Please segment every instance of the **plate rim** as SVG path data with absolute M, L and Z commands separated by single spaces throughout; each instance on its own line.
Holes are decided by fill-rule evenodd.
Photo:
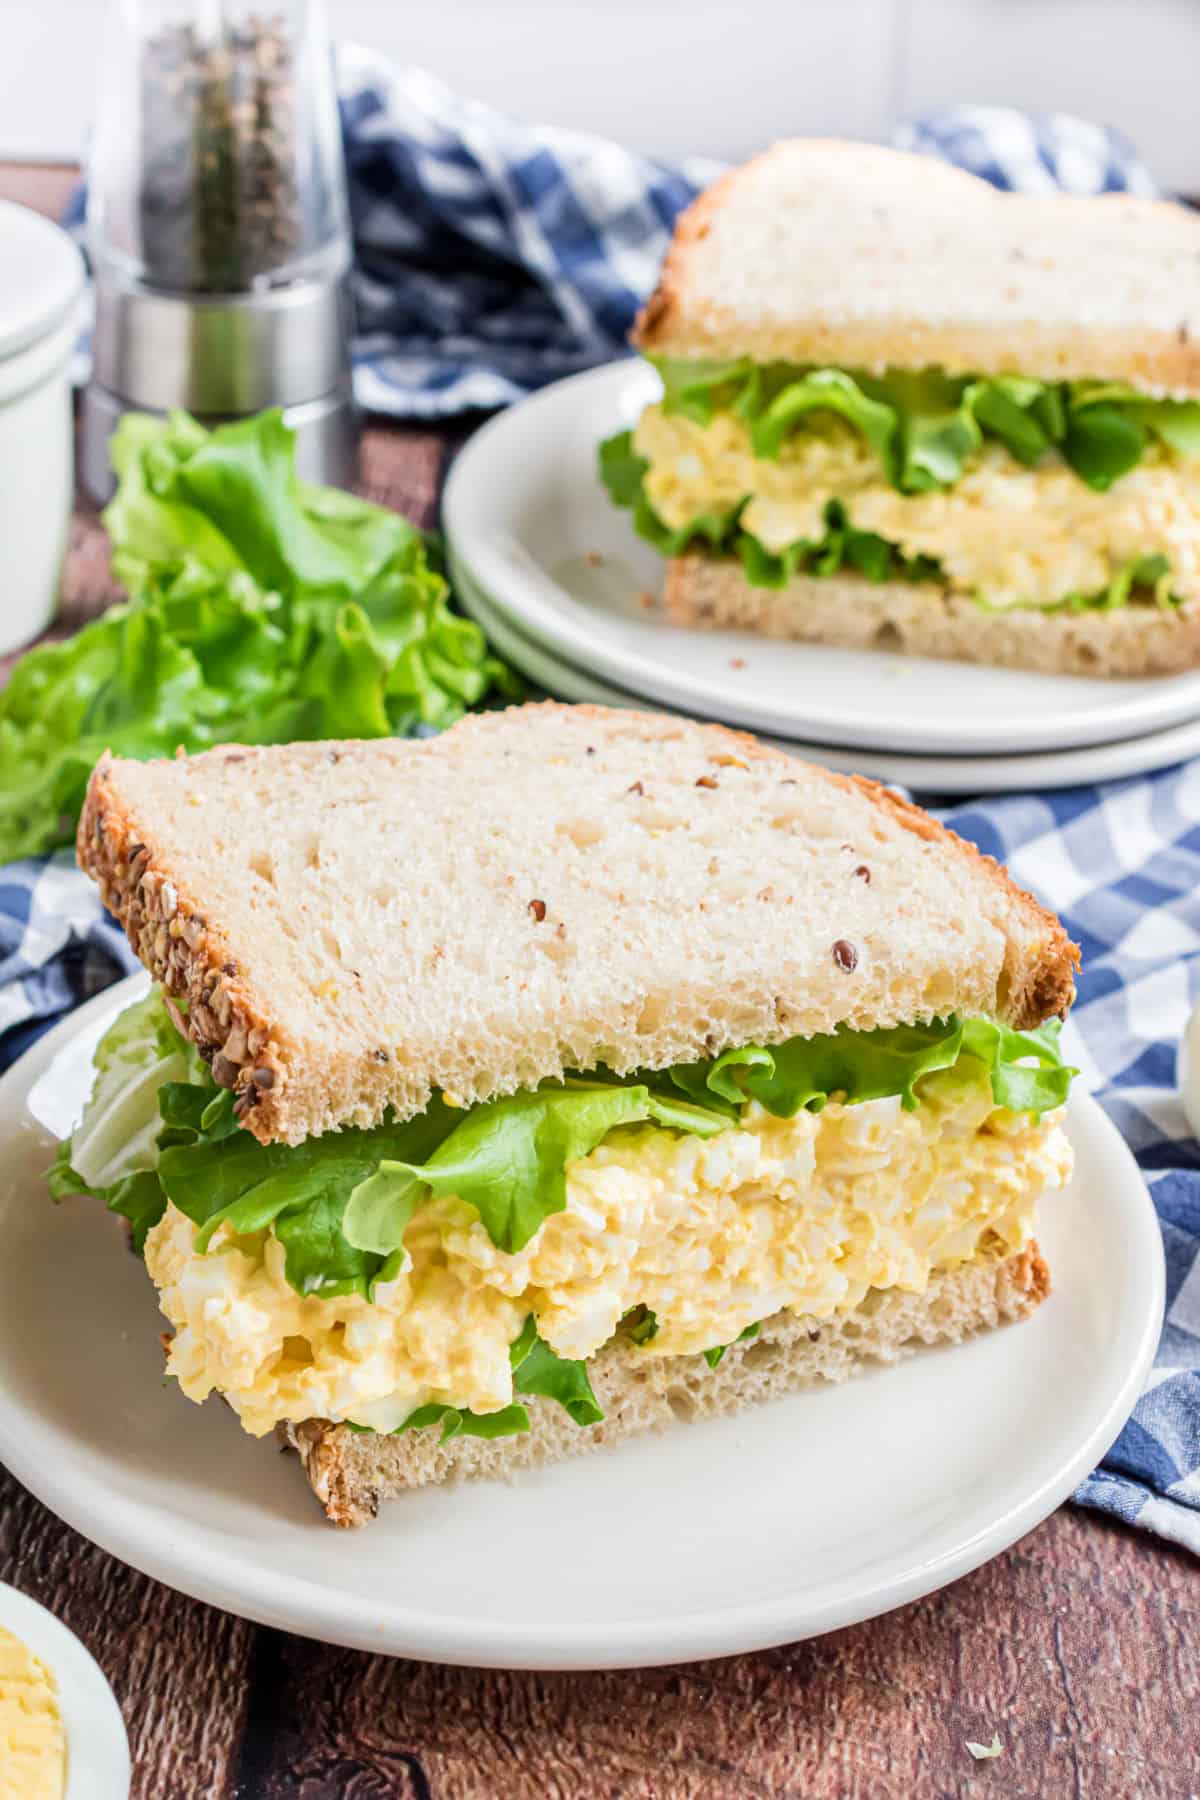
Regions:
M 760 740 L 796 756 L 846 772 L 857 772 L 919 794 L 956 797 L 1024 792 L 1030 788 L 1057 789 L 1158 773 L 1200 753 L 1200 717 L 1147 734 L 1073 749 L 955 756 L 949 754 L 860 750 L 756 733 Z M 661 704 L 611 685 L 570 663 L 561 653 L 533 641 L 499 610 L 449 545 L 448 562 L 457 598 L 506 661 L 515 663 L 526 680 L 542 681 L 520 665 L 523 650 L 552 668 L 576 691 L 565 695 L 566 702 L 624 707 L 670 714 Z M 1098 771 L 1085 765 L 1110 756 L 1118 765 Z
M 536 575 L 557 592 L 558 600 L 509 579 L 511 565 L 471 521 L 472 485 L 487 491 L 489 459 L 498 455 L 523 467 L 524 459 L 504 452 L 505 438 L 534 424 L 539 412 L 558 406 L 567 392 L 576 397 L 589 390 L 613 389 L 612 425 L 615 430 L 623 422 L 617 400 L 622 388 L 652 387 L 657 378 L 650 366 L 628 356 L 551 382 L 497 414 L 474 433 L 455 458 L 447 476 L 441 505 L 444 537 L 495 607 L 527 634 L 534 633 L 561 658 L 577 662 L 581 658 L 606 680 L 637 692 L 670 709 L 720 716 L 738 728 L 784 737 L 798 729 L 844 748 L 886 751 L 869 727 L 826 717 L 815 721 L 789 720 L 756 701 L 752 693 L 725 686 L 719 692 L 701 678 L 641 662 L 611 644 L 587 607 L 530 557 Z M 1117 711 L 1117 723 L 1089 711 L 1063 736 L 1046 738 L 1046 726 L 1025 719 L 1019 727 L 994 718 L 988 726 L 988 745 L 971 750 L 972 755 L 1031 755 L 1117 743 L 1200 718 L 1200 669 L 1141 679 L 1143 686 Z M 901 754 L 950 755 L 963 721 L 940 727 L 934 745 L 922 747 L 913 739 L 911 719 L 902 729 Z M 1047 677 L 1038 671 L 1004 671 L 1034 681 L 1054 679 L 1095 682 L 1098 709 L 1107 683 L 1100 677 Z M 724 633 L 753 647 L 764 642 L 757 634 Z M 1056 710 L 1048 705 L 1039 716 L 1049 722 Z M 583 616 L 567 613 L 560 603 L 563 598 Z M 901 658 L 905 666 L 930 659 Z M 950 663 L 947 667 L 969 670 L 971 665 Z
M 1141 1193 L 1140 1205 L 1127 1196 L 1120 1203 L 1141 1236 L 1149 1286 L 1140 1299 L 1136 1350 L 1085 1436 L 1035 1488 L 965 1538 L 906 1569 L 828 1598 L 815 1608 L 794 1591 L 770 1601 L 655 1618 L 566 1626 L 415 1612 L 381 1621 L 367 1600 L 293 1573 L 280 1604 L 278 1577 L 268 1564 L 260 1574 L 246 1558 L 204 1547 L 202 1571 L 176 1555 L 177 1533 L 162 1534 L 162 1507 L 143 1507 L 130 1519 L 128 1496 L 119 1509 L 105 1505 L 111 1490 L 97 1477 L 81 1497 L 74 1487 L 79 1465 L 39 1447 L 36 1417 L 22 1404 L 14 1414 L 0 1391 L 0 1461 L 57 1516 L 113 1557 L 186 1595 L 262 1625 L 351 1649 L 468 1667 L 568 1671 L 647 1667 L 764 1650 L 872 1619 L 948 1585 L 1010 1546 L 1058 1508 L 1114 1442 L 1144 1385 L 1160 1336 L 1165 1296 L 1165 1266 L 1158 1220 L 1144 1179 L 1115 1125 L 1092 1096 L 1077 1088 L 1068 1105 L 1068 1121 L 1082 1117 L 1082 1129 L 1098 1132 Z M 46 1066 L 97 1015 L 126 1005 L 146 983 L 145 972 L 136 972 L 83 1004 L 35 1042 L 0 1078 L 0 1118 L 20 1102 Z M 71 1441 L 64 1431 L 45 1427 L 52 1446 Z M 159 1523 L 158 1539 L 143 1529 L 147 1510 Z

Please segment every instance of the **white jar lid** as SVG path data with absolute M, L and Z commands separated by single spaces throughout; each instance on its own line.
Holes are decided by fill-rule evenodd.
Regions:
M 82 255 L 66 232 L 37 213 L 14 203 L 0 201 L 0 358 L 11 356 L 37 341 L 66 317 L 82 290 L 86 278 Z

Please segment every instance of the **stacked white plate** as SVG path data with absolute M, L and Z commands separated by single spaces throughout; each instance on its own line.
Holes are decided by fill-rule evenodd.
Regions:
M 452 468 L 443 508 L 451 568 L 460 598 L 502 655 L 535 685 L 563 699 L 673 710 L 755 731 L 813 759 L 920 790 L 954 794 L 1071 786 L 1159 769 L 1200 753 L 1200 673 L 1138 680 L 1107 680 L 1028 673 L 891 654 L 777 642 L 747 633 L 682 630 L 667 623 L 659 603 L 664 561 L 633 532 L 628 515 L 613 506 L 597 477 L 596 450 L 602 439 L 631 426 L 659 389 L 656 375 L 646 365 L 624 361 L 563 381 L 500 415 L 473 437 Z

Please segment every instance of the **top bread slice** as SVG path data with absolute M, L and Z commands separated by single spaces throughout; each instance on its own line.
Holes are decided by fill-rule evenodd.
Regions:
M 414 1114 L 437 1088 L 469 1103 L 588 1067 L 664 1067 L 755 1041 L 988 1012 L 1026 1028 L 1069 1006 L 1077 954 L 1058 924 L 994 864 L 875 783 L 834 775 L 722 728 L 643 713 L 543 704 L 470 717 L 436 739 L 236 748 L 147 763 L 104 757 L 92 774 L 77 850 L 146 966 L 186 1008 L 185 1024 L 223 1084 L 238 1087 L 245 1125 L 261 1140 L 294 1143 L 334 1127 Z
M 1122 196 L 1014 195 L 937 160 L 847 141 L 797 140 L 780 143 L 717 182 L 680 217 L 657 289 L 639 320 L 635 341 L 648 353 L 685 358 L 749 357 L 868 370 L 940 367 L 953 374 L 1019 374 L 1049 381 L 1092 378 L 1127 382 L 1153 395 L 1200 395 L 1200 213 L 1177 205 Z

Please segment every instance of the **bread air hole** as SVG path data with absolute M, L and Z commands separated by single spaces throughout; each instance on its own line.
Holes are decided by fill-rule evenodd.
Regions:
M 657 806 L 643 806 L 637 813 L 635 823 L 643 829 L 652 834 L 664 833 L 678 829 L 688 829 L 688 820 Z
M 248 859 L 248 867 L 264 881 L 270 885 L 275 886 L 275 870 L 274 861 L 269 852 L 259 850 L 251 853 Z
M 603 841 L 606 835 L 605 827 L 596 820 L 585 818 L 577 818 L 561 822 L 557 828 L 559 832 L 566 836 L 580 849 L 587 849 Z
M 659 1028 L 663 1022 L 664 1012 L 662 999 L 658 996 L 650 996 L 644 1001 L 638 1016 L 635 1029 L 639 1035 L 651 1033 Z

